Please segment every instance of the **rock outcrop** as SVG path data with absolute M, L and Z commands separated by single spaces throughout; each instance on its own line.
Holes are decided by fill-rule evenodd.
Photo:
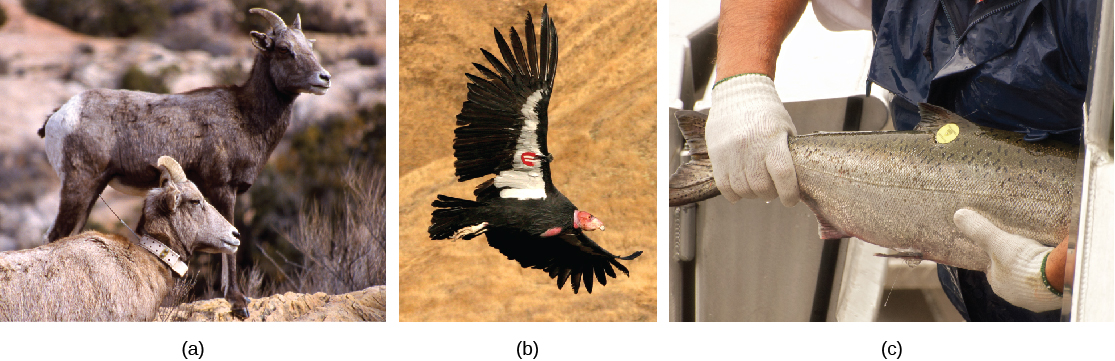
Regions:
M 329 295 L 324 293 L 306 294 L 289 292 L 268 297 L 252 299 L 248 306 L 251 317 L 242 321 L 256 322 L 311 321 L 365 321 L 384 322 L 386 318 L 386 286 L 374 286 L 363 290 L 337 295 Z M 214 322 L 241 321 L 230 313 L 230 304 L 223 298 L 186 303 L 175 307 L 165 307 L 161 309 L 156 319 L 160 321 L 207 321 Z

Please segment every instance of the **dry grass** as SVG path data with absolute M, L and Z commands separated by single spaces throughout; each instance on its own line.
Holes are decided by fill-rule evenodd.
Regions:
M 164 298 L 159 307 L 175 307 L 181 304 L 193 301 L 190 295 L 191 291 L 197 283 L 197 271 L 192 272 L 188 272 L 186 276 L 182 278 L 176 278 L 173 287 L 170 291 Z M 169 315 L 158 314 L 155 321 L 166 322 L 172 321 Z
M 243 279 L 241 284 L 249 290 L 249 294 L 263 295 L 287 292 L 340 294 L 385 284 L 386 277 L 385 262 L 386 253 L 385 236 L 385 173 L 382 167 L 365 165 L 351 167 L 343 174 L 347 186 L 340 204 L 335 210 L 312 202 L 304 206 L 296 224 L 283 232 L 284 239 L 301 253 L 300 261 L 272 256 L 261 249 L 265 256 L 280 269 L 285 270 L 283 280 L 269 287 L 264 287 L 260 281 L 251 278 Z
M 452 140 L 456 117 L 467 94 L 465 72 L 475 72 L 470 63 L 484 61 L 478 47 L 496 50 L 491 27 L 498 27 L 505 35 L 511 25 L 521 29 L 527 10 L 533 14 L 537 27 L 544 1 L 502 1 L 478 3 L 467 1 L 407 1 L 400 4 L 400 260 L 400 321 L 655 321 L 657 292 L 655 191 L 656 147 L 656 4 L 652 1 L 609 2 L 582 0 L 548 4 L 560 38 L 560 53 L 554 93 L 549 106 L 549 148 L 556 158 L 553 168 L 554 184 L 580 208 L 602 218 L 608 231 L 593 233 L 592 238 L 616 255 L 643 250 L 641 258 L 626 262 L 632 277 L 619 276 L 591 294 L 560 290 L 544 272 L 520 267 L 486 244 L 484 237 L 459 242 L 429 240 L 427 232 L 433 207 L 429 205 L 438 193 L 466 198 L 482 179 L 458 184 L 453 174 Z

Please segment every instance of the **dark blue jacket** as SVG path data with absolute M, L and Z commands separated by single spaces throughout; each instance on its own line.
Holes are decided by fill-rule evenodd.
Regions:
M 872 25 L 877 37 L 868 79 L 896 95 L 891 107 L 896 129 L 911 130 L 919 121 L 916 103 L 926 102 L 947 108 L 979 124 L 1023 133 L 1032 141 L 1054 138 L 1079 143 L 1092 47 L 1092 23 L 1097 0 L 986 0 L 978 4 L 973 0 L 874 0 L 872 10 Z M 943 287 L 958 310 L 968 320 L 1006 321 L 1013 320 L 1053 321 L 1059 319 L 1059 311 L 1036 313 L 1011 305 L 993 293 L 983 273 L 941 266 L 938 271 Z
M 986 0 L 978 4 L 973 0 L 908 0 L 894 1 L 876 0 L 873 4 L 873 27 L 876 33 L 876 43 L 869 75 L 871 81 L 896 94 L 895 124 L 897 129 L 911 129 L 918 121 L 915 104 L 925 102 L 942 106 L 983 125 L 1025 133 L 1028 140 L 1040 140 L 1051 136 L 1075 142 L 1079 140 L 1083 116 L 1082 106 L 1087 88 L 1091 46 L 1091 24 L 1097 1 L 1091 0 Z

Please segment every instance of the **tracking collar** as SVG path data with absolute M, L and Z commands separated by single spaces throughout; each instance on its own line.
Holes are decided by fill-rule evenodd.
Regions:
M 188 269 L 188 265 L 182 260 L 180 255 L 162 243 L 157 241 L 151 237 L 145 235 L 140 238 L 140 245 L 147 250 L 156 256 L 166 264 L 180 277 L 184 277 Z

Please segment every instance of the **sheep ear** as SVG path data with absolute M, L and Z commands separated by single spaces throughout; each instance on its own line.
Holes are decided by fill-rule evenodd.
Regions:
M 170 214 L 175 212 L 181 199 L 181 192 L 173 182 L 166 182 L 166 183 L 161 192 L 157 202 L 159 210 L 165 214 Z
M 253 45 L 258 49 L 262 51 L 267 51 L 271 48 L 272 42 L 271 38 L 267 35 L 256 31 L 251 31 L 252 41 Z
M 166 199 L 167 203 L 167 209 L 172 213 L 176 211 L 177 206 L 180 202 L 181 196 L 181 192 L 176 188 L 174 188 L 167 193 L 169 193 Z

